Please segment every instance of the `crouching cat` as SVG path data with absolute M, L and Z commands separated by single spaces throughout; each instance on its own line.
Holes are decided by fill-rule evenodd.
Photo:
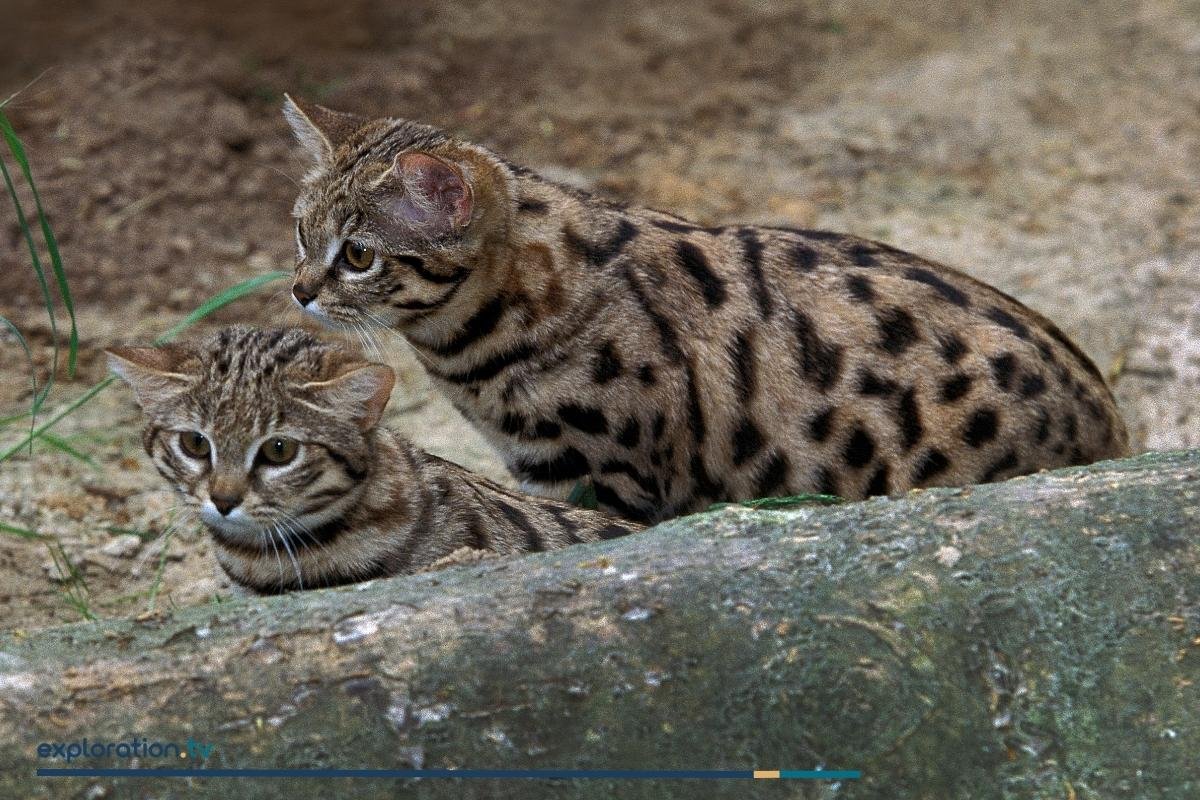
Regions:
M 212 534 L 219 566 L 241 587 L 263 594 L 343 584 L 416 571 L 465 547 L 506 554 L 537 551 L 625 535 L 642 526 L 564 503 L 518 493 L 423 451 L 390 430 L 378 426 L 395 380 L 393 371 L 297 329 L 271 330 L 231 327 L 202 342 L 151 347 L 119 347 L 108 350 L 110 368 L 131 386 L 147 420 L 142 443 L 160 473 L 171 483 Z

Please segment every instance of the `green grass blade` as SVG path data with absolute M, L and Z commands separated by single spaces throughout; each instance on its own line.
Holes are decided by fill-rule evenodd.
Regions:
M 47 431 L 42 433 L 38 438 L 38 440 L 53 448 L 58 450 L 86 464 L 92 468 L 99 470 L 100 466 L 92 457 L 78 450 L 67 441 Z
M 257 290 L 268 283 L 291 277 L 291 271 L 275 271 L 248 280 L 229 288 L 207 301 L 170 329 L 156 338 L 153 344 L 158 345 L 166 343 L 187 328 L 225 306 Z
M 0 321 L 14 333 L 25 354 L 29 366 L 32 389 L 32 405 L 29 413 L 31 434 L 36 422 L 36 414 L 41 404 L 38 394 L 36 370 L 31 351 L 25 338 L 18 328 L 8 319 L 0 314 Z M 0 421 L 0 427 L 16 419 L 24 418 L 25 414 L 16 417 L 6 418 Z
M 7 533 L 21 538 L 33 540 L 48 540 L 50 537 L 38 533 L 34 531 L 9 524 L 0 522 L 0 533 Z
M 9 148 L 20 167 L 32 193 L 39 222 L 59 291 L 71 323 L 68 353 L 68 374 L 74 378 L 77 363 L 78 341 L 78 334 L 74 304 L 61 258 L 56 238 L 46 216 L 23 144 L 5 114 L 0 109 L 0 130 Z
M 83 405 L 117 380 L 115 376 L 109 376 L 93 386 L 78 398 L 53 415 L 45 422 L 36 428 L 22 441 L 0 453 L 0 463 L 8 459 L 31 443 L 35 438 L 39 437 L 71 413 Z
M 43 390 L 42 399 L 48 394 L 53 384 L 58 362 L 58 348 L 57 325 L 53 302 L 37 248 L 34 242 L 31 229 L 10 174 L 4 161 L 0 157 L 0 171 L 17 214 L 18 223 L 27 246 L 43 297 L 43 301 L 49 317 L 52 335 L 53 349 L 52 365 L 47 382 Z
M 137 537 L 144 543 L 153 541 L 158 535 L 150 531 L 116 526 L 105 526 L 104 530 L 112 536 L 127 535 L 132 535 Z
M 567 503 L 583 508 L 593 510 L 597 510 L 599 506 L 594 486 L 590 481 L 578 481 L 572 489 L 567 499 Z

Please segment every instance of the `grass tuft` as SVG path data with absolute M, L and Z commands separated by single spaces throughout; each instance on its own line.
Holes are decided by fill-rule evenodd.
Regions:
M 26 151 L 6 115 L 0 109 L 0 134 L 4 138 L 13 157 L 17 162 L 33 196 L 39 225 L 62 301 L 70 319 L 68 358 L 68 376 L 73 377 L 77 366 L 78 334 L 74 304 L 56 239 L 42 205 L 39 191 L 33 177 Z M 44 284 L 45 280 L 28 225 L 11 182 L 5 169 L 6 181 L 35 266 Z M 53 324 L 55 316 L 52 303 L 48 303 L 48 310 Z M 55 338 L 55 354 L 57 357 L 57 338 Z
M 90 592 L 82 571 L 72 562 L 60 543 L 50 539 L 47 544 L 56 569 L 62 580 L 61 592 L 66 603 L 76 611 L 84 620 L 91 621 L 97 620 L 91 609 Z

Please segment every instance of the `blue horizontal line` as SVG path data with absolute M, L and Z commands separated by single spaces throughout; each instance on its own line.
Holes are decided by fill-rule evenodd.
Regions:
M 566 780 L 589 779 L 640 780 L 719 779 L 755 779 L 753 770 L 622 770 L 608 769 L 586 770 L 552 769 L 320 769 L 126 768 L 37 768 L 38 777 L 235 778 L 358 778 L 391 779 L 434 778 L 474 779 L 547 779 Z M 841 780 L 861 778 L 859 770 L 782 770 L 779 777 L 786 779 Z

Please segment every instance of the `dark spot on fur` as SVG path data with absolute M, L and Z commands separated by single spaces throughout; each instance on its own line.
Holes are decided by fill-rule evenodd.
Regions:
M 558 411 L 559 417 L 563 423 L 589 434 L 602 434 L 607 433 L 608 429 L 607 421 L 602 411 L 593 407 L 587 407 L 572 403 L 560 405 Z
M 532 199 L 521 199 L 518 204 L 518 211 L 533 214 L 544 214 L 548 209 L 548 204 L 540 200 Z
M 641 520 L 646 520 L 649 514 L 625 501 L 615 489 L 596 480 L 593 486 L 597 502 L 600 506 L 610 509 L 619 515 L 628 519 Z
M 740 228 L 737 232 L 737 236 L 743 247 L 743 253 L 749 273 L 754 296 L 759 308 L 760 315 L 765 319 L 771 317 L 773 306 L 770 290 L 763 273 L 762 262 L 763 244 L 754 228 Z
M 940 398 L 941 402 L 946 403 L 952 403 L 962 398 L 968 394 L 972 385 L 972 378 L 964 373 L 958 372 L 943 381 L 941 385 Z
M 835 473 L 827 467 L 822 467 L 818 469 L 816 476 L 816 483 L 817 491 L 822 494 L 833 495 L 839 495 L 839 490 L 837 478 Z
M 561 428 L 559 424 L 551 420 L 538 420 L 534 426 L 534 433 L 537 438 L 555 439 L 561 435 Z
M 698 388 L 694 376 L 694 368 L 689 364 L 686 371 L 687 383 L 689 424 L 692 434 L 693 440 L 698 444 L 702 443 L 706 436 L 706 426 Z
M 1069 412 L 1064 419 L 1064 430 L 1067 441 L 1074 443 L 1078 440 L 1078 421 L 1076 416 L 1073 412 Z
M 919 485 L 946 471 L 950 466 L 950 460 L 938 448 L 932 448 L 923 455 L 914 472 L 913 483 Z
M 972 447 L 978 448 L 995 438 L 998 431 L 999 419 L 997 413 L 993 409 L 984 408 L 977 410 L 970 416 L 962 433 L 963 440 Z
M 1017 361 L 1014 355 L 1008 352 L 988 358 L 991 367 L 993 378 L 999 388 L 1006 391 L 1010 391 L 1017 367 Z
M 774 452 L 762 470 L 757 482 L 756 497 L 764 497 L 771 496 L 780 489 L 786 479 L 788 470 L 787 457 L 778 452 Z
M 722 484 L 711 477 L 699 454 L 693 454 L 690 464 L 696 498 L 706 498 L 714 500 L 724 498 L 725 490 Z
M 842 345 L 831 345 L 819 336 L 811 319 L 801 311 L 794 311 L 794 328 L 799 350 L 800 367 L 804 376 L 816 383 L 822 391 L 826 391 L 833 386 L 840 374 L 842 366 Z
M 965 342 L 958 336 L 954 334 L 946 334 L 939 337 L 939 342 L 940 354 L 945 361 L 950 364 L 955 364 L 963 358 L 969 351 Z
M 986 317 L 997 324 L 1007 329 L 1020 338 L 1026 340 L 1030 339 L 1029 331 L 1026 325 L 1008 312 L 998 307 L 990 307 L 985 312 Z
M 1056 341 L 1071 353 L 1078 363 L 1097 381 L 1103 385 L 1104 379 L 1097 367 L 1075 343 L 1071 340 L 1055 325 L 1047 321 L 1044 326 L 1045 331 Z
M 870 304 L 875 301 L 875 294 L 873 285 L 867 277 L 862 275 L 852 274 L 846 278 L 847 287 L 852 298 L 858 302 Z
M 640 440 L 640 435 L 641 429 L 639 420 L 635 417 L 630 416 L 625 422 L 615 440 L 621 445 L 627 448 L 631 448 L 636 447 Z
M 1018 458 L 1015 450 L 1010 449 L 987 469 L 980 479 L 980 483 L 989 483 L 995 480 L 1004 472 L 1018 468 Z
M 1037 410 L 1038 416 L 1038 424 L 1035 433 L 1035 439 L 1040 444 L 1045 442 L 1048 438 L 1050 434 L 1051 421 L 1048 412 L 1043 408 L 1039 407 Z
M 627 476 L 647 495 L 656 500 L 660 498 L 660 489 L 655 476 L 642 474 L 634 465 L 627 461 L 619 460 L 610 460 L 601 465 L 600 472 L 607 475 L 614 474 L 623 474 Z
M 827 440 L 832 430 L 832 423 L 836 410 L 834 407 L 830 406 L 812 418 L 809 424 L 809 434 L 810 438 L 819 443 Z
M 858 392 L 864 396 L 889 396 L 896 393 L 899 389 L 899 384 L 895 382 L 878 376 L 867 368 L 859 371 L 859 379 Z
M 1043 377 L 1038 374 L 1031 373 L 1026 375 L 1021 382 L 1020 393 L 1023 397 L 1028 398 L 1035 397 L 1043 393 L 1046 388 L 1046 383 Z
M 665 415 L 661 412 L 657 412 L 654 419 L 652 427 L 652 437 L 655 442 L 659 442 L 663 437 L 665 430 L 666 420 Z
M 894 356 L 899 355 L 906 351 L 919 337 L 915 321 L 909 312 L 899 307 L 892 306 L 881 310 L 876 316 L 880 334 L 879 346 L 886 352 Z
M 590 469 L 588 460 L 582 453 L 574 448 L 567 448 L 556 458 L 543 461 L 525 461 L 517 464 L 514 471 L 520 476 L 532 481 L 546 483 L 556 483 L 576 479 L 587 474 Z
M 855 243 L 847 249 L 847 254 L 855 265 L 859 267 L 876 267 L 878 263 L 874 250 L 871 246 L 861 243 Z
M 855 469 L 862 468 L 870 462 L 875 452 L 875 443 L 871 436 L 861 427 L 856 427 L 847 440 L 843 453 L 846 464 L 850 467 Z
M 683 352 L 679 344 L 679 337 L 669 319 L 664 316 L 656 310 L 630 269 L 626 268 L 621 273 L 634 296 L 635 300 L 654 326 L 659 336 L 661 351 L 670 361 L 678 363 L 683 360 Z
M 940 276 L 928 269 L 915 267 L 910 267 L 904 271 L 904 277 L 910 280 L 922 283 L 931 287 L 945 300 L 957 306 L 965 308 L 970 305 L 969 298 L 963 291 L 952 285 Z
M 687 240 L 680 240 L 676 247 L 676 259 L 680 266 L 692 277 L 703 295 L 707 305 L 711 308 L 716 308 L 723 304 L 727 298 L 727 293 L 724 280 L 712 270 L 707 258 L 701 249 Z
M 622 360 L 617 352 L 613 341 L 607 340 L 601 344 L 594 357 L 592 365 L 592 378 L 594 383 L 602 385 L 611 381 L 620 375 L 623 368 Z
M 732 436 L 733 460 L 734 466 L 740 466 L 759 452 L 765 443 L 760 431 L 751 419 L 744 418 Z
M 792 264 L 798 269 L 804 272 L 811 272 L 816 268 L 818 261 L 818 257 L 816 251 L 804 243 L 795 243 L 790 250 L 790 259 Z
M 598 267 L 607 263 L 620 254 L 626 244 L 637 236 L 639 232 L 636 226 L 629 219 L 620 219 L 617 229 L 608 240 L 598 243 L 589 242 L 578 234 L 568 225 L 563 229 L 563 238 L 566 245 L 590 265 Z
M 888 494 L 889 490 L 888 480 L 889 476 L 889 468 L 887 464 L 880 464 L 872 476 L 866 488 L 866 496 L 876 496 Z
M 905 450 L 909 450 L 917 444 L 922 438 L 924 431 L 916 398 L 915 388 L 909 387 L 901 396 L 898 410 L 900 431 L 902 435 L 902 443 Z
M 751 340 L 751 333 L 748 331 L 739 333 L 729 347 L 729 353 L 734 369 L 734 385 L 739 401 L 744 405 L 749 403 L 754 394 L 756 386 L 755 355 Z

